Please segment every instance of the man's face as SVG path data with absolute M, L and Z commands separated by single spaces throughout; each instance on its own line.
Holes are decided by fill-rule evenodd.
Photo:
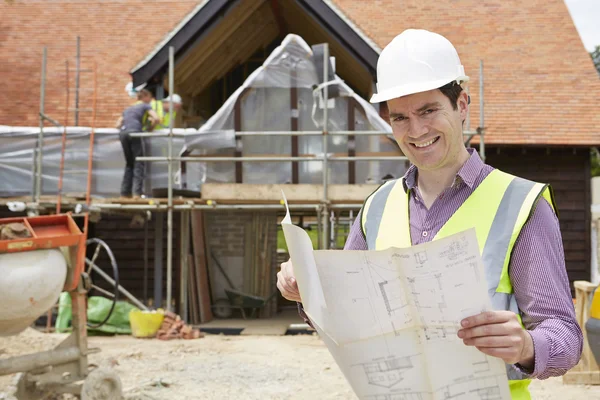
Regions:
M 466 94 L 464 90 L 459 97 L 455 111 L 448 98 L 440 91 L 436 89 L 429 91 L 389 100 L 388 105 L 393 134 L 402 151 L 410 161 L 422 170 L 436 170 L 459 162 L 459 154 L 464 146 L 462 130 L 462 122 L 466 117 L 468 104 Z

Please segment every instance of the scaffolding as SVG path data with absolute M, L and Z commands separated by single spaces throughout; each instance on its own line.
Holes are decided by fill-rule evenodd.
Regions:
M 322 163 L 322 197 L 320 202 L 297 204 L 289 204 L 290 210 L 314 212 L 317 216 L 320 249 L 329 249 L 336 243 L 340 224 L 350 227 L 354 220 L 356 211 L 361 208 L 362 203 L 331 203 L 328 194 L 328 163 L 344 161 L 381 161 L 385 160 L 408 161 L 406 156 L 333 156 L 328 154 L 328 136 L 389 135 L 390 132 L 349 130 L 329 131 L 328 106 L 323 107 L 322 129 L 318 131 L 235 131 L 236 140 L 246 135 L 261 136 L 323 136 L 323 153 L 309 156 L 287 156 L 263 157 L 241 156 L 241 151 L 233 157 L 220 157 L 202 156 L 186 157 L 173 155 L 173 139 L 181 134 L 174 133 L 173 120 L 173 100 L 170 96 L 169 111 L 170 115 L 168 133 L 132 133 L 131 137 L 153 138 L 164 137 L 168 138 L 167 156 L 158 157 L 150 156 L 138 157 L 137 160 L 148 163 L 167 163 L 168 170 L 166 203 L 161 199 L 142 200 L 136 204 L 117 201 L 108 202 L 89 200 L 86 205 L 76 204 L 74 208 L 76 213 L 81 211 L 92 212 L 127 211 L 167 212 L 167 280 L 166 307 L 171 310 L 172 304 L 173 268 L 173 212 L 180 212 L 182 220 L 189 220 L 189 212 L 196 210 L 284 210 L 284 204 L 259 204 L 253 203 L 223 204 L 207 199 L 184 198 L 175 200 L 173 192 L 175 163 L 200 162 L 206 163 L 221 162 L 296 162 L 301 161 Z M 41 199 L 41 186 L 44 121 L 48 121 L 60 128 L 66 128 L 44 114 L 46 59 L 46 48 L 43 56 L 40 104 L 40 130 L 36 148 L 34 152 L 33 172 L 32 201 L 24 203 L 21 207 L 34 212 L 53 204 Z M 483 61 L 479 63 L 479 126 L 473 131 L 470 126 L 470 113 L 468 111 L 464 133 L 465 142 L 468 147 L 474 137 L 479 137 L 479 154 L 485 161 L 485 141 L 483 85 Z M 168 75 L 169 92 L 174 88 L 174 48 L 169 46 Z M 182 285 L 180 304 L 182 317 L 187 320 L 187 285 Z M 325 42 L 323 56 L 323 77 L 329 77 L 329 47 Z M 77 42 L 76 103 L 79 99 L 79 39 Z M 155 281 L 155 301 L 162 298 L 161 282 Z M 181 277 L 187 276 L 187 256 L 181 259 Z M 328 98 L 328 81 L 321 85 L 324 100 Z M 189 248 L 189 237 L 184 234 L 181 248 Z M 78 106 L 76 105 L 75 123 L 78 123 Z M 348 212 L 348 217 L 340 217 L 339 212 Z M 60 211 L 60 205 L 55 205 Z

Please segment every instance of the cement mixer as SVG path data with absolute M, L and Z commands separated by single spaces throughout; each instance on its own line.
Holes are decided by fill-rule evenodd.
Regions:
M 33 324 L 35 320 L 54 305 L 63 291 L 69 292 L 72 300 L 72 333 L 54 349 L 22 356 L 0 359 L 0 375 L 20 373 L 15 395 L 18 400 L 42 399 L 50 394 L 61 393 L 75 394 L 84 400 L 109 400 L 122 398 L 120 377 L 110 370 L 90 369 L 87 356 L 100 350 L 88 348 L 87 333 L 86 295 L 90 285 L 89 278 L 85 271 L 87 238 L 74 221 L 70 213 L 53 215 L 0 219 L 0 305 L 0 337 L 19 334 Z

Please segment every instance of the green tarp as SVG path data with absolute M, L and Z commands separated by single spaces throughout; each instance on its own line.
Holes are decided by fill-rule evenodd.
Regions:
M 114 309 L 108 321 L 103 325 L 97 328 L 88 328 L 88 333 L 121 334 L 131 334 L 129 318 L 129 312 L 132 310 L 138 310 L 138 308 L 124 301 L 117 301 Z M 90 324 L 94 325 L 103 321 L 106 317 L 112 305 L 112 300 L 98 296 L 91 296 L 88 300 L 87 318 Z M 70 326 L 72 317 L 71 300 L 69 293 L 63 292 L 60 297 L 59 302 L 59 309 L 56 324 L 56 332 L 61 333 L 66 332 Z

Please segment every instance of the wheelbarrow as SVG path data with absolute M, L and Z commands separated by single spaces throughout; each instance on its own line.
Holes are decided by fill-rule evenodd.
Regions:
M 227 299 L 222 298 L 217 300 L 213 306 L 213 308 L 215 315 L 221 318 L 228 318 L 231 314 L 231 309 L 240 309 L 243 319 L 247 319 L 246 309 L 251 309 L 250 318 L 255 318 L 258 311 L 266 306 L 277 294 L 279 290 L 276 290 L 266 298 L 242 292 L 236 289 L 231 280 L 212 251 L 211 250 L 211 255 L 217 266 L 231 287 L 230 289 L 225 288 Z
M 236 308 L 240 310 L 244 319 L 247 319 L 246 314 L 246 309 L 252 309 L 250 316 L 250 318 L 255 318 L 258 311 L 264 307 L 277 295 L 277 291 L 274 292 L 266 298 L 245 293 L 232 289 L 224 289 L 229 300 L 229 308 Z

